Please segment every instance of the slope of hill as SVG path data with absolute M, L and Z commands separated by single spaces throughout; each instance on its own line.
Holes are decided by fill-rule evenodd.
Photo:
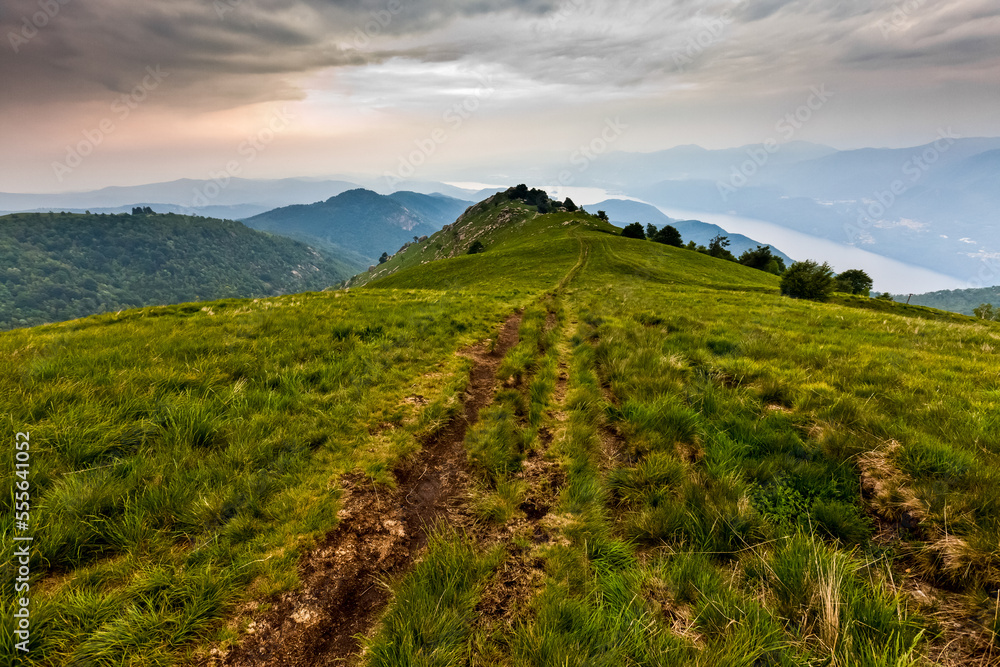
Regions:
M 152 308 L 0 335 L 0 402 L 9 433 L 29 432 L 32 445 L 32 632 L 38 635 L 26 664 L 270 664 L 693 665 L 853 665 L 988 664 L 997 649 L 996 591 L 999 587 L 1000 421 L 1000 325 L 880 301 L 875 312 L 863 298 L 817 303 L 781 298 L 776 276 L 686 250 L 625 238 L 590 214 L 538 210 L 500 195 L 476 205 L 452 226 L 408 248 L 365 287 L 257 301 L 216 301 L 199 308 Z M 1 581 L 3 614 L 13 613 L 13 580 Z M 2 505 L 5 535 L 16 534 L 10 497 Z
M 429 235 L 455 219 L 470 203 L 444 196 L 401 192 L 386 196 L 365 189 L 354 189 L 324 201 L 308 205 L 295 205 L 277 209 L 243 220 L 245 224 L 253 228 L 287 236 L 324 248 L 336 248 L 354 253 L 369 263 L 374 263 L 383 252 L 392 253 L 414 238 Z
M 738 257 L 745 251 L 754 249 L 759 246 L 770 245 L 773 254 L 783 259 L 788 266 L 794 260 L 769 243 L 758 241 L 741 234 L 731 233 L 717 225 L 697 220 L 677 220 L 667 216 L 653 206 L 639 202 L 629 200 L 613 199 L 603 201 L 590 207 L 594 210 L 605 210 L 611 222 L 619 226 L 623 226 L 632 222 L 639 222 L 644 225 L 651 224 L 659 228 L 670 225 L 676 228 L 681 234 L 685 243 L 691 241 L 707 247 L 713 238 L 719 235 L 727 236 L 730 241 L 729 251 Z
M 894 295 L 894 299 L 899 302 L 907 303 L 960 313 L 967 315 L 972 315 L 975 308 L 983 304 L 989 304 L 1000 306 L 1000 286 L 979 288 L 960 290 L 949 290 L 913 295 Z
M 88 215 L 64 214 L 14 214 L 0 218 L 0 309 L 0 328 L 35 325 L 131 307 L 233 297 L 257 297 L 323 289 L 357 270 L 359 265 L 335 257 L 325 258 L 300 243 L 250 230 L 238 222 L 173 215 Z

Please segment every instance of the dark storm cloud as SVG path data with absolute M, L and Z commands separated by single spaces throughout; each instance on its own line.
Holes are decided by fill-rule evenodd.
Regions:
M 899 68 L 942 76 L 942 71 L 978 63 L 982 85 L 988 85 L 996 71 L 1000 9 L 994 0 L 956 0 L 943 4 L 928 0 L 602 0 L 174 0 L 170 2 L 139 2 L 135 0 L 11 0 L 0 17 L 0 68 L 4 93 L 0 107 L 97 101 L 133 88 L 149 65 L 170 73 L 169 84 L 157 91 L 157 103 L 175 107 L 228 108 L 258 101 L 301 99 L 303 76 L 338 67 L 384 63 L 393 58 L 431 65 L 453 62 L 464 66 L 502 70 L 510 81 L 507 92 L 557 86 L 565 94 L 601 96 L 632 89 L 639 95 L 688 85 L 709 95 L 753 88 L 756 96 L 836 76 L 843 87 L 878 72 L 890 86 Z M 432 79 L 410 69 L 400 83 L 424 94 Z M 56 14 L 33 23 L 42 6 L 59 8 Z M 18 38 L 26 26 L 37 34 Z
M 282 78 L 330 67 L 377 62 L 387 56 L 383 51 L 358 48 L 359 37 L 417 33 L 437 28 L 454 17 L 479 15 L 490 12 L 517 12 L 533 17 L 552 10 L 552 3 L 539 0 L 507 0 L 503 2 L 458 2 L 454 0 L 345 0 L 338 2 L 309 0 L 184 0 L 160 3 L 125 0 L 11 0 L 0 16 L 0 69 L 5 92 L 0 105 L 70 102 L 129 89 L 146 66 L 159 66 L 171 74 L 172 103 L 226 106 L 271 97 L 295 97 L 294 87 Z

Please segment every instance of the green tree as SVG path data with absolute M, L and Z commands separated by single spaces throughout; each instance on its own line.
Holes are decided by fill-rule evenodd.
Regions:
M 667 225 L 657 231 L 654 237 L 650 237 L 656 242 L 661 243 L 675 247 L 683 247 L 683 242 L 681 234 L 676 228 L 671 225 Z
M 646 235 L 647 239 L 653 240 L 656 235 L 658 231 L 656 226 L 652 224 L 646 224 Z
M 575 203 L 568 196 L 565 200 L 563 205 L 566 210 L 570 212 L 577 212 L 578 208 Z
M 389 258 L 389 256 L 387 252 L 383 252 L 379 259 L 379 264 L 384 264 Z
M 974 314 L 977 318 L 987 320 L 996 321 L 1000 321 L 1000 309 L 995 308 L 992 304 L 984 303 L 973 309 Z
M 475 240 L 470 246 L 467 254 L 476 254 L 484 252 L 485 248 L 484 244 L 479 240 Z
M 837 275 L 835 289 L 838 291 L 856 295 L 869 295 L 873 286 L 873 280 L 865 271 L 858 269 L 852 269 L 843 272 Z
M 762 246 L 758 245 L 754 250 L 747 250 L 743 252 L 737 261 L 742 265 L 771 273 L 779 276 L 786 268 L 783 259 L 773 254 L 769 245 Z
M 795 298 L 800 298 L 821 301 L 826 300 L 834 290 L 835 284 L 834 274 L 831 267 L 825 262 L 821 265 L 811 259 L 800 262 L 794 262 L 782 275 L 780 285 L 781 294 Z
M 604 221 L 610 221 L 606 212 L 602 210 L 598 210 L 596 215 L 600 219 Z M 634 223 L 637 224 L 639 223 Z M 641 224 L 640 227 L 641 229 Z
M 708 249 L 708 254 L 713 257 L 722 259 L 726 259 L 731 261 L 735 261 L 735 258 L 727 248 L 730 244 L 728 237 L 723 235 L 716 235 L 710 242 Z
M 640 222 L 637 222 L 626 225 L 623 229 L 620 235 L 627 238 L 641 239 L 645 240 L 646 236 L 643 227 Z

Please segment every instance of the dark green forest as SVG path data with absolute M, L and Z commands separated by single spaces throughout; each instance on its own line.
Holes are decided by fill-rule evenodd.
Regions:
M 1000 305 L 1000 287 L 990 287 L 959 290 L 946 290 L 916 295 L 909 298 L 909 303 L 924 306 L 961 313 L 967 315 L 973 315 L 976 307 L 986 303 Z M 893 295 L 894 300 L 906 303 L 909 295 Z
M 233 297 L 259 297 L 323 289 L 353 274 L 358 268 L 344 261 L 321 255 L 302 243 L 252 230 L 237 222 L 172 214 L 96 215 L 65 213 L 22 213 L 0 217 L 0 329 L 31 326 L 126 308 Z

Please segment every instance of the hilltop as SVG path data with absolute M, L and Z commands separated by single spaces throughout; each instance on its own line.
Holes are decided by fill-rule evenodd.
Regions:
M 1000 454 L 1000 324 L 843 294 L 824 304 L 782 297 L 777 276 L 682 248 L 623 237 L 610 222 L 549 200 L 538 191 L 513 191 L 479 202 L 454 222 L 337 291 L 137 310 L 0 335 L 1 399 L 9 433 L 30 432 L 35 469 L 32 490 L 34 645 L 28 664 L 382 665 L 425 664 L 540 665 L 986 665 L 996 652 Z
M 238 222 L 167 214 L 111 215 L 21 213 L 0 217 L 0 310 L 0 328 L 34 325 L 129 308 L 232 297 L 258 297 L 324 289 L 356 271 L 360 266 L 336 255 L 322 256 L 304 244 L 250 230 Z

